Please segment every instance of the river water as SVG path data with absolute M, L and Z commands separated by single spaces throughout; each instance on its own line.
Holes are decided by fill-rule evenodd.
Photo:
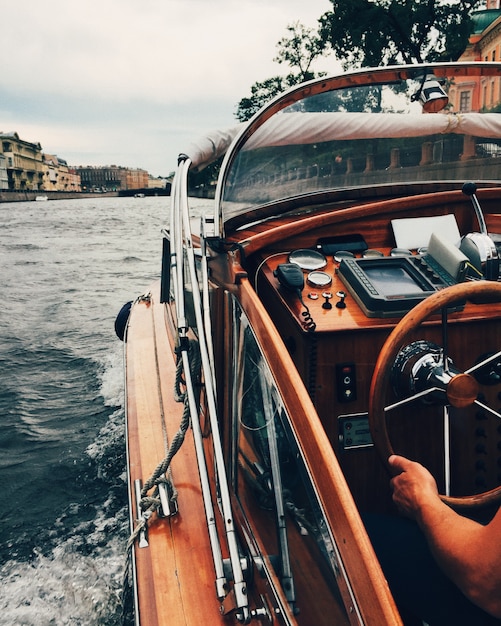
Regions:
M 161 229 L 167 225 L 170 199 L 166 197 L 140 198 L 105 198 L 0 204 L 0 257 L 3 289 L 0 307 L 0 467 L 2 482 L 0 497 L 1 540 L 0 545 L 0 626 L 121 625 L 121 596 L 128 526 L 124 428 L 123 345 L 114 334 L 114 318 L 124 303 L 147 291 L 149 283 L 160 275 Z M 210 201 L 193 200 L 193 206 L 210 206 Z

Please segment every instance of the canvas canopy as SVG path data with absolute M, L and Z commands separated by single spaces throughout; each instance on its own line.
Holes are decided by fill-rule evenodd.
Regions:
M 311 144 L 324 141 L 381 138 L 401 138 L 453 133 L 485 138 L 501 138 L 501 115 L 497 113 L 481 114 L 477 113 L 413 114 L 385 113 L 315 112 L 316 113 L 282 112 L 266 121 L 242 146 L 243 150 L 290 145 Z M 201 170 L 226 152 L 245 124 L 240 124 L 226 130 L 214 130 L 190 145 L 185 154 L 192 160 L 192 167 Z

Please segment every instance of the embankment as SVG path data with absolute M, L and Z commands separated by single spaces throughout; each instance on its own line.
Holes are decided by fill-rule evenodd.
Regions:
M 48 200 L 76 199 L 80 198 L 99 197 L 117 197 L 119 192 L 88 193 L 90 192 L 62 192 L 40 191 L 0 191 L 0 202 L 14 202 L 35 201 L 37 196 L 46 196 Z

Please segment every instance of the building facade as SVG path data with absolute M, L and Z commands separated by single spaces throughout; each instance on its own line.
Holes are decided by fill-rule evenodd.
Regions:
M 59 171 L 60 175 L 59 180 L 60 191 L 67 191 L 72 192 L 76 191 L 81 192 L 81 182 L 80 177 L 75 168 L 69 167 L 65 161 L 61 160 L 60 161 Z
M 167 185 L 167 181 L 165 178 L 159 177 L 155 177 L 149 176 L 148 181 L 148 188 L 151 189 L 165 189 Z
M 43 153 L 40 143 L 31 143 L 20 138 L 17 132 L 5 133 L 0 132 L 0 190 L 19 191 L 43 191 L 66 192 L 92 191 L 99 192 L 108 191 L 143 190 L 149 187 L 149 174 L 145 170 L 128 168 L 116 165 L 101 167 L 70 167 L 65 160 L 53 155 Z
M 486 9 L 474 12 L 472 16 L 473 26 L 473 31 L 470 36 L 468 46 L 458 61 L 497 62 L 501 61 L 501 15 L 500 0 L 488 0 Z M 464 77 L 455 80 L 448 90 L 449 99 L 454 111 L 461 112 L 472 112 L 484 110 L 500 111 L 501 103 L 501 78 Z
M 127 169 L 127 175 L 126 179 L 127 189 L 147 189 L 149 185 L 149 175 L 147 171 L 140 169 Z
M 126 178 L 125 169 L 113 165 L 104 167 L 94 166 L 79 167 L 75 170 L 80 175 L 82 188 L 83 191 L 119 191 L 125 187 L 126 183 Z
M 40 143 L 33 143 L 22 140 L 16 132 L 10 133 L 0 133 L 0 150 L 5 157 L 8 182 L 8 189 L 14 191 L 34 190 L 35 191 L 43 189 L 44 173 L 42 150 Z
M 82 190 L 102 192 L 107 191 L 121 191 L 139 189 L 144 189 L 148 187 L 148 172 L 140 169 L 131 169 L 120 166 L 113 165 L 104 167 L 96 166 L 76 167 L 76 172 L 80 175 Z
M 80 177 L 74 168 L 70 168 L 66 161 L 54 155 L 43 154 L 44 171 L 43 190 L 48 191 L 75 192 L 81 191 L 81 184 Z

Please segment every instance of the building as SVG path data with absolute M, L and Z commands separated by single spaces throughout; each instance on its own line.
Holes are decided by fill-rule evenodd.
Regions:
M 48 191 L 75 192 L 81 191 L 81 184 L 80 177 L 74 168 L 69 168 L 66 161 L 54 155 L 43 154 L 44 172 L 43 190 Z
M 148 187 L 148 172 L 140 169 L 131 169 L 120 166 L 113 165 L 104 167 L 96 166 L 76 167 L 76 172 L 80 175 L 82 190 L 93 191 L 121 191 L 139 189 L 144 189 Z
M 82 189 L 84 191 L 119 191 L 126 188 L 126 174 L 124 169 L 113 165 L 104 167 L 96 166 L 77 167 L 76 170 L 80 176 Z
M 60 191 L 77 192 L 81 192 L 81 181 L 80 177 L 75 168 L 69 167 L 66 162 L 60 159 L 60 169 L 59 167 L 60 175 Z
M 167 186 L 167 182 L 166 178 L 149 176 L 148 179 L 148 188 L 151 189 L 165 189 Z
M 45 168 L 44 183 L 44 189 L 48 191 L 56 191 L 58 183 L 58 162 L 57 157 L 52 155 L 44 154 L 43 159 Z
M 0 133 L 0 190 L 21 191 L 63 191 L 68 192 L 81 191 L 80 178 L 74 169 L 68 167 L 67 162 L 54 155 L 43 154 L 40 143 L 33 143 L 21 139 L 16 131 L 8 133 Z
M 114 165 L 102 167 L 69 167 L 66 161 L 54 155 L 43 154 L 40 143 L 33 143 L 21 140 L 17 132 L 4 133 L 0 132 L 0 190 L 19 191 L 43 191 L 66 192 L 95 191 L 99 192 L 108 191 L 146 190 L 149 185 L 149 174 L 145 170 L 128 168 Z
M 43 157 L 44 169 L 45 169 L 43 185 L 44 191 L 81 191 L 80 177 L 77 173 L 75 169 L 69 167 L 65 160 L 58 157 L 52 154 L 44 154 Z
M 140 169 L 127 169 L 127 175 L 126 179 L 127 189 L 131 190 L 136 189 L 144 189 L 148 188 L 149 175 L 147 171 Z
M 42 150 L 40 143 L 33 143 L 22 140 L 16 132 L 0 133 L 0 148 L 6 160 L 6 166 L 8 182 L 8 189 L 14 191 L 34 190 L 35 191 L 43 189 L 44 173 Z
M 486 9 L 472 13 L 473 30 L 467 47 L 458 61 L 499 62 L 501 59 L 501 15 L 500 0 L 488 0 Z M 455 81 L 448 90 L 449 99 L 454 111 L 465 112 L 495 109 L 501 105 L 501 78 L 464 77 Z M 480 86 L 479 90 L 474 88 Z

